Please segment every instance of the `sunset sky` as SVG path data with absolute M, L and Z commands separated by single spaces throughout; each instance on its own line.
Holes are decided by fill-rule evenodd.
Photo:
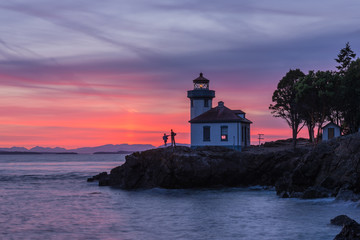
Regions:
M 284 120 L 272 117 L 268 109 L 272 94 L 278 82 L 289 69 L 299 68 L 306 73 L 310 70 L 335 70 L 336 63 L 334 59 L 347 41 L 360 57 L 360 0 L 285 1 L 275 0 L 174 1 L 170 0 L 75 0 L 11 0 L 0 2 L 0 147 L 22 146 L 27 147 L 39 146 L 72 148 L 107 144 L 134 143 L 149 143 L 157 146 L 162 144 L 162 134 L 174 129 L 177 133 L 177 142 L 190 143 L 189 104 L 186 93 L 194 87 L 192 81 L 202 72 L 210 81 L 210 88 L 216 91 L 215 106 L 221 99 L 230 109 L 242 109 L 253 122 L 251 131 L 252 142 L 256 143 L 257 133 L 264 133 L 266 141 L 291 137 L 291 132 Z

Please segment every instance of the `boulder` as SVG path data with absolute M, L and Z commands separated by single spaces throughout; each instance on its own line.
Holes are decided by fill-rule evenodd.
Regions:
M 344 188 L 341 188 L 336 196 L 336 200 L 349 201 L 359 201 L 360 199 L 360 194 L 357 194 L 355 193 L 351 190 Z
M 310 187 L 306 189 L 303 193 L 301 197 L 303 199 L 311 199 L 322 198 L 326 198 L 330 196 L 330 192 L 329 190 L 322 187 L 316 186 L 318 187 Z
M 109 176 L 107 172 L 103 172 L 101 173 L 100 173 L 92 177 L 87 179 L 88 182 L 92 182 L 96 180 L 99 181 L 99 186 L 101 181 L 102 182 L 103 182 L 108 180 Z M 101 185 L 103 186 L 107 185 L 105 184 L 106 185 Z
M 346 215 L 340 215 L 330 220 L 330 222 L 332 225 L 343 226 L 346 224 L 348 224 L 354 222 L 356 223 L 357 222 Z
M 334 239 L 335 240 L 360 240 L 360 223 L 359 225 L 356 221 L 352 221 L 348 223 L 345 223 L 341 231 Z

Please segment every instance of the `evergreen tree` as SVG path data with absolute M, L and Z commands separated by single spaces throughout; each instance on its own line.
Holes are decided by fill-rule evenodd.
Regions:
M 355 60 L 356 55 L 351 49 L 349 42 L 347 42 L 345 48 L 341 49 L 339 54 L 337 56 L 339 57 L 335 59 L 340 65 L 336 67 L 341 75 L 344 75 L 351 63 L 354 58 Z
M 344 76 L 342 82 L 341 90 L 342 100 L 342 109 L 346 126 L 349 128 L 349 133 L 357 132 L 360 126 L 360 60 L 359 57 L 356 61 L 352 61 Z

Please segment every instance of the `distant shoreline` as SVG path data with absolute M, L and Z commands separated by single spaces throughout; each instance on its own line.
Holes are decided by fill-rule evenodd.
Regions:
M 56 153 L 48 152 L 29 152 L 13 151 L 0 151 L 0 155 L 30 155 L 28 154 L 33 155 L 37 155 L 52 154 L 50 155 L 59 154 L 66 154 L 64 155 L 71 154 L 79 154 L 75 152 L 60 152 Z
M 0 151 L 0 155 L 45 155 L 58 155 L 56 154 L 65 155 L 77 155 L 86 154 L 90 155 L 94 154 L 98 155 L 105 154 L 130 154 L 134 152 L 135 151 L 127 151 L 109 152 L 103 152 L 85 153 L 67 152 L 40 152 L 22 151 Z

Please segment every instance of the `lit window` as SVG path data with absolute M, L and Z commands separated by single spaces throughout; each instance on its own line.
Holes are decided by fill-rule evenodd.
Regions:
M 228 141 L 228 126 L 221 126 L 221 141 Z

